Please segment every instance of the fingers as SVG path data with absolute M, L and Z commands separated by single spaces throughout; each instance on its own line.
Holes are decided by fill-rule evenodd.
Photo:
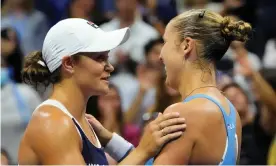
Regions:
M 85 114 L 85 117 L 89 120 L 95 118 L 93 116 L 89 114 Z
M 176 118 L 179 118 L 180 116 L 181 115 L 177 112 L 173 112 L 169 113 L 163 114 L 160 113 L 157 118 L 158 119 L 154 120 L 156 123 L 159 123 L 165 120 Z
M 152 123 L 156 123 L 157 124 L 161 121 L 163 120 L 163 114 L 162 113 L 158 113 L 158 114 L 157 118 L 152 121 Z
M 168 134 L 164 136 L 160 139 L 161 144 L 163 145 L 168 142 L 178 138 L 182 136 L 181 135 L 184 133 L 181 131 L 177 132 L 176 132 L 169 134 Z
M 168 127 L 165 128 L 160 131 L 162 136 L 165 136 L 169 134 L 175 133 L 180 131 L 183 132 L 186 127 L 186 124 L 182 124 L 180 125 L 176 125 Z
M 175 119 L 171 119 L 165 120 L 159 123 L 159 127 L 162 129 L 163 129 L 170 126 L 182 124 L 185 124 L 185 119 L 183 118 L 173 118 Z
M 93 127 L 96 126 L 98 121 L 97 121 L 95 117 L 89 114 L 86 114 L 85 116 L 88 121 Z

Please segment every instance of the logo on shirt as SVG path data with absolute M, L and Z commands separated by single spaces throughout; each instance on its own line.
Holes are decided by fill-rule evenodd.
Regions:
M 90 21 L 89 21 L 86 23 L 94 28 L 96 28 L 96 29 L 100 27 L 98 26 L 94 23 Z
M 236 128 L 235 127 L 235 126 L 232 122 L 231 124 L 227 124 L 227 129 L 231 130 Z

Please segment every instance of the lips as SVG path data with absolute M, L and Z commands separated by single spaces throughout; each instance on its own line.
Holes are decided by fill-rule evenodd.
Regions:
M 102 77 L 101 80 L 103 80 L 108 81 L 108 80 L 110 76 L 106 76 L 108 77 Z

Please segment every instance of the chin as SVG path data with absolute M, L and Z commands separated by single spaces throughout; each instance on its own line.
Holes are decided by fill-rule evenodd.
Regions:
M 100 90 L 99 91 L 99 95 L 107 95 L 110 89 L 109 86 L 105 86 Z
M 93 87 L 94 88 L 90 89 L 90 96 L 100 96 L 108 94 L 109 90 L 110 90 L 108 85 L 103 85 L 97 88 Z

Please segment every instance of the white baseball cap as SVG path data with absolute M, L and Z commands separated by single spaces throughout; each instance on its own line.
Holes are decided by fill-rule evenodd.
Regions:
M 76 18 L 69 18 L 61 21 L 54 25 L 48 32 L 44 40 L 42 51 L 42 57 L 50 71 L 51 72 L 55 71 L 62 63 L 62 58 L 66 56 L 71 56 L 78 53 L 83 52 L 103 52 L 111 50 L 124 43 L 127 41 L 130 35 L 130 31 L 129 28 L 125 28 L 112 31 L 108 32 L 105 32 L 92 22 L 88 21 L 84 19 Z

